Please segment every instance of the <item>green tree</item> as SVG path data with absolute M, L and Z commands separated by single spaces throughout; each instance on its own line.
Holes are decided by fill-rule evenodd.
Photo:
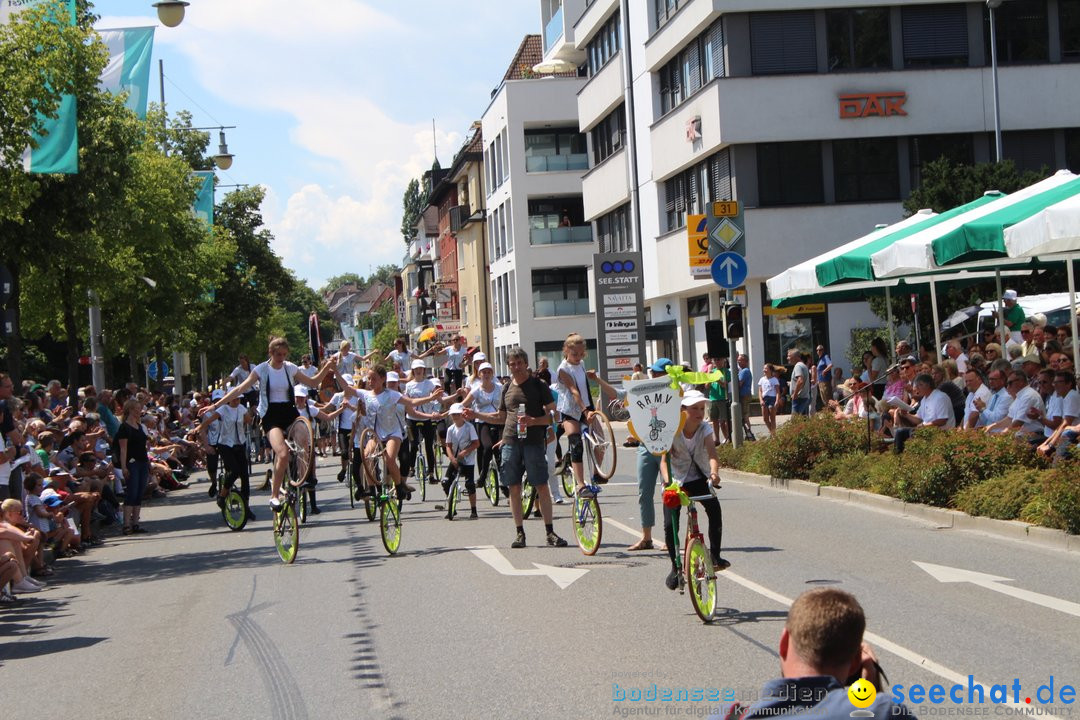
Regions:
M 41 131 L 46 118 L 55 119 L 62 95 L 74 92 L 80 62 L 87 60 L 98 66 L 92 50 L 88 55 L 86 46 L 96 34 L 83 24 L 72 26 L 65 22 L 63 5 L 54 2 L 13 13 L 8 23 L 0 26 L 0 221 L 19 222 L 23 211 L 36 194 L 36 178 L 23 171 L 22 156 L 25 148 L 36 145 L 32 137 Z M 59 16 L 60 22 L 52 21 Z
M 318 291 L 319 296 L 325 296 L 346 285 L 353 284 L 362 289 L 366 288 L 370 283 L 355 272 L 348 272 L 330 277 Z
M 400 272 L 399 266 L 388 264 L 381 264 L 368 278 L 367 283 L 369 286 L 377 282 L 381 282 L 389 287 L 393 288 L 394 284 L 394 279 Z
M 403 197 L 403 216 L 401 226 L 401 230 L 405 244 L 410 243 L 416 236 L 416 227 L 421 215 L 428 205 L 428 188 L 421 189 L 421 182 L 415 178 L 409 182 Z

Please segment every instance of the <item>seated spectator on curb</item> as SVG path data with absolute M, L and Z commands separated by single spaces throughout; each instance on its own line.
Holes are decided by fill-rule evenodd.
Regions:
M 1047 403 L 1045 412 L 1041 418 L 1046 439 L 1038 449 L 1048 455 L 1058 443 L 1064 433 L 1080 419 L 1080 395 L 1077 391 L 1075 378 L 1071 373 L 1059 371 L 1053 374 L 1052 381 L 1054 390 Z
M 980 401 L 985 406 L 992 396 L 992 390 L 984 384 L 982 375 L 975 368 L 970 368 L 965 375 L 965 382 L 968 393 L 965 401 L 962 428 L 967 429 L 972 429 L 978 426 L 981 411 L 976 405 L 976 401 Z
M 951 381 L 945 368 L 942 364 L 931 366 L 931 375 L 933 379 L 935 388 L 948 396 L 954 412 L 954 418 L 957 424 L 963 423 L 964 415 L 965 397 L 963 391 Z
M 898 453 L 903 452 L 905 442 L 911 435 L 914 429 L 920 427 L 937 427 L 950 430 L 956 426 L 955 415 L 949 396 L 934 387 L 934 380 L 930 374 L 922 373 L 915 378 L 915 395 L 920 400 L 915 414 L 899 406 L 896 410 L 894 437 L 895 441 L 894 450 Z
M 45 542 L 49 543 L 57 556 L 71 554 L 78 541 L 76 532 L 66 523 L 66 517 L 62 509 L 63 501 L 57 496 L 47 504 L 40 496 L 43 490 L 43 484 L 40 478 L 29 477 L 24 480 L 25 491 L 24 506 L 28 521 L 43 534 Z
M 1029 440 L 1042 438 L 1043 425 L 1039 419 L 1045 411 L 1042 400 L 1037 391 L 1030 387 L 1024 373 L 1014 370 L 1008 377 L 1006 388 L 1013 399 L 1007 415 L 996 422 L 983 428 L 987 432 L 998 430 L 1013 432 Z
M 32 575 L 36 577 L 52 575 L 53 571 L 45 564 L 43 551 L 44 547 L 44 535 L 34 527 L 30 525 L 26 519 L 23 504 L 14 498 L 9 498 L 0 505 L 0 527 L 9 526 L 14 528 L 31 537 L 30 541 L 23 541 L 24 561 Z
M 987 385 L 991 393 L 989 398 L 985 400 L 976 398 L 973 402 L 974 407 L 980 412 L 975 427 L 982 428 L 993 425 L 1007 416 L 1009 408 L 1013 400 L 1006 387 L 1008 372 L 1003 370 L 999 366 L 991 369 L 987 377 Z M 990 432 L 1001 432 L 1004 430 L 991 430 Z
M 863 640 L 866 624 L 865 613 L 852 594 L 833 588 L 817 588 L 803 593 L 793 602 L 779 640 L 779 650 L 781 677 L 767 682 L 759 694 L 759 699 L 747 706 L 736 702 L 711 720 L 752 720 L 781 717 L 812 717 L 818 720 L 850 720 L 853 707 L 847 687 L 863 679 L 876 690 L 876 696 L 865 708 L 868 716 L 909 720 L 914 718 L 906 706 L 894 703 L 891 693 L 886 692 L 880 668 L 872 649 Z
M 12 581 L 12 591 L 22 593 L 36 592 L 45 588 L 45 583 L 34 579 L 30 573 L 30 566 L 40 541 L 38 537 L 6 521 L 8 515 L 16 515 L 21 509 L 21 504 L 12 499 L 4 500 L 3 511 L 0 515 L 0 554 L 15 558 L 18 570 Z

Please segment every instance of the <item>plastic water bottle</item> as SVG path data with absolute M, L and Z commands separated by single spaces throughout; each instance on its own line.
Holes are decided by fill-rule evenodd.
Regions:
M 519 440 L 525 439 L 527 435 L 526 416 L 526 407 L 524 403 L 518 405 L 517 414 L 517 436 Z

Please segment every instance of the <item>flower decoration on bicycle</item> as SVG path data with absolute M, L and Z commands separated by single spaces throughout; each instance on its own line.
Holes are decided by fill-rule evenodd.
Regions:
M 688 506 L 690 503 L 689 496 L 683 491 L 681 487 L 674 483 L 665 487 L 662 496 L 662 502 L 664 506 L 670 509 L 674 509 L 683 506 Z

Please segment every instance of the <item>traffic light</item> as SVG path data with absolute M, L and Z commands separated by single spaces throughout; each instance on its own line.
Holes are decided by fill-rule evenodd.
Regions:
M 727 340 L 736 340 L 743 337 L 743 309 L 742 305 L 735 303 L 725 303 L 723 310 L 724 314 L 724 335 Z

